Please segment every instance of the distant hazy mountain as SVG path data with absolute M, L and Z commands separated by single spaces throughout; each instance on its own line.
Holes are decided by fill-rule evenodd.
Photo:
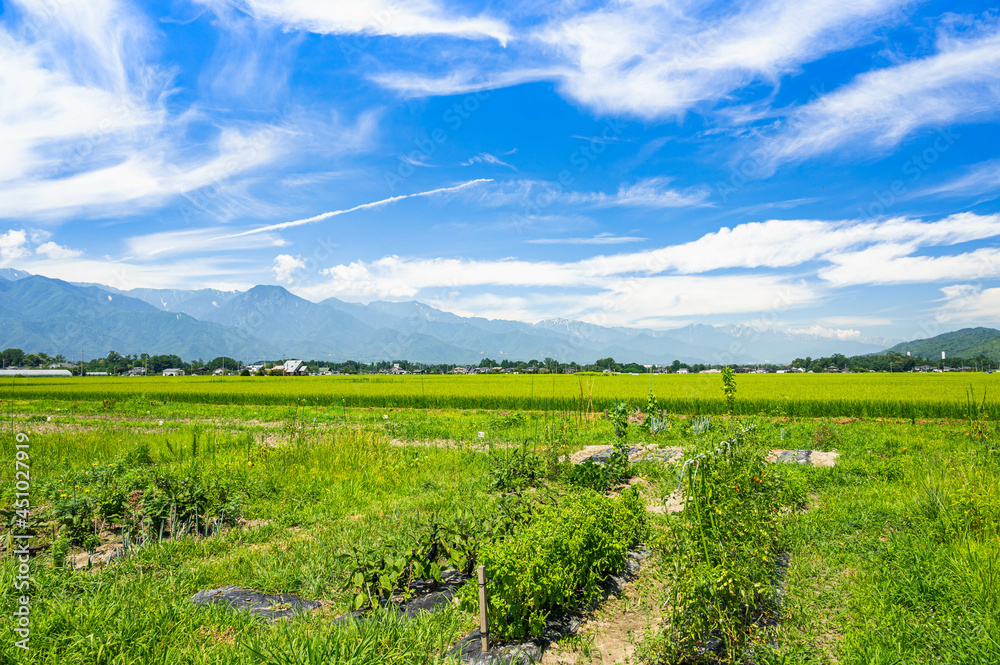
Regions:
M 186 290 L 160 289 L 134 289 L 123 291 L 109 287 L 94 284 L 98 287 L 146 302 L 163 311 L 185 313 L 195 318 L 208 320 L 207 314 L 221 307 L 240 294 L 236 291 L 223 291 L 212 289 Z
M 204 319 L 236 328 L 282 349 L 283 355 L 314 359 L 370 361 L 380 359 L 405 359 L 422 362 L 469 362 L 474 354 L 432 336 L 397 325 L 373 326 L 365 323 L 349 313 L 322 303 L 318 304 L 299 297 L 278 286 L 257 286 L 231 299 L 223 306 L 205 314 Z
M 335 361 L 407 360 L 432 363 L 478 363 L 482 358 L 521 360 L 552 358 L 583 363 L 610 356 L 621 362 L 664 364 L 677 360 L 687 363 L 719 363 L 787 362 L 796 357 L 863 354 L 881 350 L 884 345 L 737 326 L 691 325 L 672 330 L 660 330 L 607 327 L 556 318 L 535 323 L 457 316 L 418 302 L 373 302 L 366 305 L 331 298 L 315 304 L 276 286 L 258 286 L 246 291 L 139 289 L 124 291 L 100 285 L 75 285 L 8 269 L 0 273 L 0 314 L 0 347 L 16 346 L 26 350 L 78 356 L 81 348 L 96 357 L 113 349 L 121 353 L 176 353 L 186 358 L 209 358 L 224 354 L 245 360 L 286 357 Z
M 212 358 L 221 355 L 236 357 L 280 355 L 280 350 L 269 348 L 256 339 L 235 329 L 195 319 L 185 314 L 162 312 L 145 302 L 94 287 L 85 287 L 39 276 L 28 276 L 14 281 L 0 280 L 0 348 L 16 347 L 28 352 L 43 351 L 77 358 L 82 351 L 88 358 L 101 357 L 113 350 L 123 355 L 133 353 L 176 354 L 185 359 Z
M 888 350 L 903 354 L 909 352 L 913 355 L 929 358 L 940 358 L 940 353 L 945 352 L 948 357 L 958 357 L 971 358 L 983 353 L 995 361 L 1000 355 L 1000 330 L 983 327 L 963 329 L 938 335 L 934 337 L 901 343 L 894 346 Z
M 30 273 L 9 268 L 0 269 L 0 278 L 6 279 L 12 281 L 24 278 L 30 276 Z

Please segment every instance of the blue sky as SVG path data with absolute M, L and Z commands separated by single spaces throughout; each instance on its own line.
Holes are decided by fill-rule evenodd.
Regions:
M 310 300 L 419 300 L 453 313 L 533 321 L 561 316 L 606 325 L 673 327 L 693 322 L 736 323 L 850 339 L 923 337 L 970 325 L 1000 325 L 1000 16 L 985 3 L 872 0 L 777 0 L 758 3 L 522 2 L 212 0 L 153 3 L 26 1 L 0 3 L 0 267 L 118 287 L 245 289 L 259 283 L 280 284 Z

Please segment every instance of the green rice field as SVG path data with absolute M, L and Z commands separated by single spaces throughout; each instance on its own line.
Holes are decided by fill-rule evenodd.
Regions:
M 479 375 L 272 377 L 168 377 L 122 378 L 118 377 L 11 379 L 5 391 L 16 399 L 87 401 L 142 399 L 180 403 L 232 405 L 293 405 L 305 401 L 322 406 L 397 408 L 469 409 L 473 408 L 578 411 L 603 411 L 619 400 L 643 401 L 652 388 L 664 408 L 681 413 L 714 414 L 726 412 L 719 375 Z M 959 418 L 966 407 L 970 387 L 977 398 L 995 406 L 1000 395 L 1000 374 L 965 373 L 917 374 L 866 374 L 739 374 L 738 414 L 772 414 L 813 417 L 840 416 L 850 417 Z

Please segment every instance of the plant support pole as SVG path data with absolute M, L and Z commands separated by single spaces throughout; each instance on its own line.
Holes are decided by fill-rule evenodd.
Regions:
M 489 624 L 487 607 L 486 588 L 485 566 L 481 565 L 477 569 L 478 574 L 479 596 L 480 620 L 481 646 L 481 652 L 484 653 L 488 650 L 489 628 Z

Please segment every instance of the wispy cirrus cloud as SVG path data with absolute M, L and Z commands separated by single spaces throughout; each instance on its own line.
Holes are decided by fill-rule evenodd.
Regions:
M 104 0 L 92 3 L 69 3 L 51 8 L 46 3 L 31 1 L 13 3 L 7 22 L 0 25 L 0 96 L 5 101 L 0 108 L 0 132 L 3 148 L 0 152 L 0 186 L 33 174 L 50 175 L 66 168 L 64 161 L 78 162 L 90 158 L 90 152 L 111 143 L 131 143 L 135 137 L 159 126 L 165 113 L 157 104 L 150 82 L 163 76 L 151 65 L 146 71 L 147 80 L 142 79 L 144 65 L 135 42 L 148 38 L 148 25 L 135 11 L 113 0 Z
M 941 36 L 936 54 L 883 69 L 861 74 L 844 86 L 792 111 L 780 131 L 765 142 L 766 163 L 771 171 L 781 164 L 798 162 L 835 151 L 859 152 L 861 145 L 866 153 L 882 154 L 922 130 L 945 127 L 957 123 L 996 118 L 1000 113 L 1000 27 L 993 24 L 974 37 L 961 39 Z
M 357 33 L 403 37 L 438 35 L 477 39 L 490 38 L 505 44 L 511 37 L 511 30 L 504 21 L 485 16 L 461 16 L 457 9 L 431 0 L 418 0 L 402 3 L 385 0 L 344 0 L 334 3 L 319 3 L 306 0 L 245 0 L 237 4 L 260 19 L 274 22 L 289 28 L 325 34 L 348 34 Z
M 420 72 L 385 72 L 372 76 L 377 83 L 410 96 L 451 95 L 545 80 L 556 81 L 565 96 L 601 113 L 656 118 L 679 116 L 694 108 L 712 105 L 757 82 L 774 87 L 781 77 L 825 55 L 870 39 L 875 26 L 900 19 L 908 0 L 860 0 L 850 3 L 822 0 L 805 4 L 784 0 L 774 0 L 761 4 L 727 6 L 653 3 L 640 0 L 627 0 L 569 11 L 557 11 L 539 26 L 529 28 L 513 46 L 513 57 L 488 56 L 437 75 Z
M 699 187 L 680 190 L 669 187 L 672 179 L 665 177 L 654 177 L 641 180 L 633 184 L 620 186 L 615 195 L 602 192 L 570 193 L 566 195 L 565 200 L 572 204 L 584 203 L 600 207 L 613 207 L 617 206 L 659 208 L 691 207 L 705 205 L 711 193 L 707 188 Z
M 218 253 L 223 248 L 227 251 L 244 250 L 268 247 L 281 247 L 289 243 L 274 233 L 263 233 L 237 238 L 230 238 L 221 246 L 217 239 L 230 230 L 225 227 L 209 227 L 204 228 L 164 231 L 130 237 L 125 240 L 126 252 L 130 258 L 141 260 L 159 259 L 170 256 L 212 253 Z
M 964 174 L 939 184 L 925 188 L 914 193 L 913 197 L 927 196 L 940 197 L 952 197 L 987 196 L 992 199 L 1000 195 L 1000 159 L 996 159 L 971 165 Z
M 549 47 L 559 50 L 576 67 L 560 81 L 565 94 L 604 113 L 627 113 L 649 118 L 681 114 L 703 103 L 713 103 L 756 81 L 774 85 L 780 77 L 817 58 L 865 39 L 875 25 L 897 12 L 906 3 L 889 0 L 864 0 L 848 3 L 826 0 L 807 3 L 773 0 L 769 2 L 719 9 L 707 5 L 699 12 L 696 5 L 676 5 L 636 1 L 617 3 L 546 27 L 536 36 Z
M 512 165 L 502 160 L 498 157 L 489 153 L 480 153 L 459 164 L 462 166 L 470 166 L 474 164 L 479 164 L 483 163 L 507 167 L 515 171 L 519 170 Z
M 224 192 L 235 193 L 248 173 L 281 159 L 300 128 L 286 126 L 297 119 L 279 115 L 269 121 L 247 120 L 209 121 L 197 104 L 185 105 L 172 102 L 175 71 L 157 62 L 157 27 L 136 7 L 123 0 L 98 0 L 86 3 L 48 3 L 37 0 L 17 0 L 0 19 L 0 99 L 0 217 L 63 221 L 68 218 L 116 215 L 161 206 L 173 198 L 212 187 L 210 208 L 226 206 Z M 364 132 L 345 133 L 344 145 Z M 208 216 L 219 212 L 200 208 Z M 190 141 L 192 131 L 200 140 Z
M 584 237 L 544 238 L 537 238 L 523 241 L 529 244 L 558 245 L 610 245 L 631 243 L 638 242 L 644 242 L 648 238 L 633 236 L 621 236 L 610 233 L 602 233 L 594 236 Z
M 224 130 L 218 140 L 216 154 L 202 157 L 192 163 L 178 163 L 165 160 L 165 153 L 173 150 L 168 143 L 155 141 L 145 150 L 130 151 L 119 156 L 113 165 L 83 169 L 63 177 L 27 177 L 10 182 L 7 188 L 0 182 L 0 217 L 28 217 L 57 218 L 70 215 L 106 215 L 127 205 L 141 208 L 161 205 L 171 197 L 185 194 L 216 183 L 224 183 L 246 171 L 271 162 L 280 150 L 278 137 L 271 127 L 247 134 L 234 130 Z

